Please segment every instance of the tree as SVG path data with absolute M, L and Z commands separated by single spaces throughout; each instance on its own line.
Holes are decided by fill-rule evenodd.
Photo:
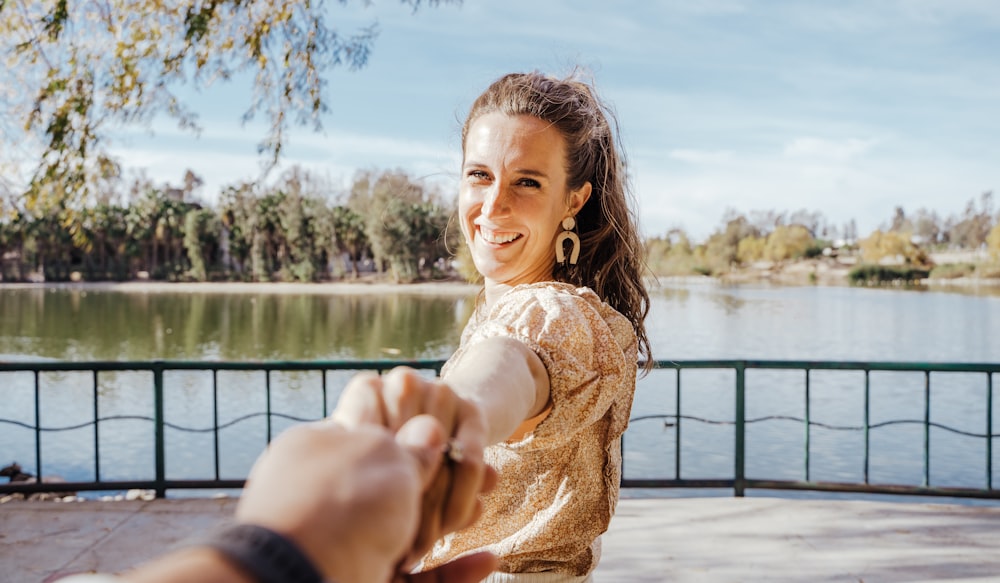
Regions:
M 917 211 L 914 221 L 914 234 L 922 240 L 925 244 L 932 245 L 941 242 L 942 229 L 941 220 L 936 212 L 925 208 L 922 208 Z
M 960 218 L 948 220 L 950 224 L 947 229 L 947 238 L 951 244 L 961 248 L 976 249 L 984 245 L 992 224 L 992 214 L 993 194 L 991 190 L 980 194 L 979 209 L 977 209 L 975 199 L 969 199 L 963 214 Z
M 740 240 L 737 246 L 737 260 L 744 265 L 751 264 L 763 258 L 767 242 L 770 238 L 750 236 Z
M 779 262 L 802 257 L 815 242 L 813 235 L 807 227 L 797 224 L 786 226 L 779 226 L 767 237 L 763 252 L 763 256 L 770 261 Z
M 991 230 L 986 240 L 988 250 L 991 256 L 995 260 L 1000 260 L 1000 222 L 998 222 Z
M 336 234 L 336 247 L 338 252 L 346 255 L 351 263 L 352 275 L 355 279 L 360 276 L 358 262 L 362 259 L 362 255 L 368 250 L 368 245 L 364 227 L 365 223 L 364 218 L 348 206 L 338 205 L 331 210 L 334 230 Z
M 908 265 L 925 266 L 929 263 L 927 253 L 913 242 L 908 235 L 895 232 L 883 232 L 877 229 L 867 238 L 859 242 L 863 260 L 870 263 L 878 263 L 885 258 L 901 257 L 904 263 Z
M 809 211 L 805 209 L 800 209 L 789 216 L 787 225 L 799 225 L 808 230 L 812 237 L 818 237 L 827 227 L 827 221 L 821 212 L 817 211 Z
M 914 226 L 911 220 L 906 216 L 904 208 L 901 206 L 897 206 L 894 211 L 894 215 L 886 231 L 890 232 L 906 234 L 911 234 L 914 230 Z
M 253 75 L 251 101 L 243 119 L 264 115 L 270 127 L 258 146 L 273 165 L 281 154 L 290 122 L 319 126 L 321 114 L 328 109 L 326 71 L 340 65 L 356 71 L 366 64 L 379 30 L 375 24 L 345 34 L 331 27 L 329 10 L 323 1 L 225 0 L 83 0 L 75 3 L 64 0 L 0 0 L 0 52 L 5 56 L 0 72 L 0 86 L 8 89 L 0 100 L 9 110 L 0 112 L 4 141 L 0 151 L 20 149 L 22 143 L 38 143 L 40 152 L 26 192 L 32 205 L 47 197 L 61 197 L 70 208 L 84 206 L 94 194 L 95 181 L 110 159 L 107 150 L 110 131 L 119 125 L 147 124 L 159 114 L 173 118 L 183 129 L 197 129 L 197 116 L 173 89 L 184 84 L 199 90 L 218 80 L 229 80 L 239 73 Z M 423 0 L 400 0 L 416 10 Z M 426 0 L 431 6 L 455 0 Z
M 758 229 L 744 216 L 728 210 L 724 216 L 725 225 L 723 229 L 712 234 L 704 245 L 704 256 L 705 266 L 713 273 L 719 273 L 727 271 L 738 262 L 738 246 L 740 241 L 748 237 L 756 237 L 761 235 Z
M 645 260 L 648 267 L 653 274 L 666 276 L 689 275 L 695 272 L 695 260 L 692 247 L 687 234 L 681 228 L 674 228 L 667 231 L 666 236 L 649 238 L 644 242 Z
M 218 246 L 215 235 L 219 232 L 216 216 L 208 209 L 192 209 L 185 214 L 184 235 L 183 243 L 190 265 L 190 277 L 197 281 L 208 281 L 208 265 L 206 265 L 206 255 L 210 258 L 214 256 L 213 252 Z
M 409 281 L 420 277 L 420 263 L 429 264 L 448 254 L 441 237 L 446 228 L 451 211 L 439 202 L 439 196 L 400 170 L 379 172 L 360 172 L 355 179 L 348 203 L 352 211 L 363 217 L 364 233 L 374 257 L 377 269 L 381 272 L 388 267 L 396 281 Z

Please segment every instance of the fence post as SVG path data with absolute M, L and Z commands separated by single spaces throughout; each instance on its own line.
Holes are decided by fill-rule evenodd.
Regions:
M 43 476 L 42 465 L 41 431 L 40 396 L 40 370 L 34 370 L 34 411 L 35 415 L 34 420 L 35 446 L 35 472 L 37 480 L 41 481 Z
M 930 402 L 931 396 L 930 389 L 930 372 L 928 369 L 925 373 L 924 400 L 924 468 L 923 487 L 930 487 Z
M 993 390 L 992 373 L 987 372 L 987 401 L 986 412 L 987 416 L 986 421 L 986 486 L 987 490 L 993 490 L 993 479 L 992 481 L 993 468 L 992 464 L 993 452 L 992 444 L 993 438 Z
M 745 377 L 746 361 L 737 361 L 736 366 L 736 392 L 735 415 L 735 448 L 734 457 L 735 461 L 734 478 L 734 496 L 743 498 L 745 487 Z
M 805 393 L 804 414 L 805 418 L 804 425 L 805 434 L 804 438 L 805 442 L 804 461 L 804 475 L 806 483 L 810 481 L 810 461 L 811 439 L 811 402 L 810 369 L 806 367 L 805 372 Z
M 163 372 L 163 362 L 157 362 L 152 364 L 154 385 L 154 424 L 155 472 L 155 497 L 164 498 L 166 493 L 165 462 L 164 417 Z

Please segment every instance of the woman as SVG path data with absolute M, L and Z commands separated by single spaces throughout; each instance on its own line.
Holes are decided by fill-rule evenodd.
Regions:
M 426 570 L 473 551 L 488 550 L 499 556 L 500 569 L 486 581 L 585 581 L 599 562 L 599 537 L 607 528 L 617 502 L 621 466 L 619 439 L 626 427 L 635 386 L 637 356 L 651 352 L 643 323 L 648 309 L 648 295 L 643 285 L 640 241 L 631 211 L 624 162 L 616 144 L 614 117 L 587 83 L 530 73 L 506 75 L 492 84 L 474 103 L 462 131 L 463 161 L 459 200 L 459 222 L 476 267 L 484 278 L 484 294 L 462 337 L 460 347 L 441 372 L 444 385 L 393 377 L 379 394 L 385 423 L 394 427 L 421 411 L 447 419 L 450 413 L 435 412 L 426 387 L 449 387 L 481 411 L 486 461 L 500 474 L 497 487 L 482 498 L 482 508 L 461 507 L 461 493 L 449 492 L 442 521 L 444 527 L 466 524 L 480 510 L 480 521 L 439 541 L 420 566 Z M 454 433 L 467 449 L 481 447 L 471 431 Z

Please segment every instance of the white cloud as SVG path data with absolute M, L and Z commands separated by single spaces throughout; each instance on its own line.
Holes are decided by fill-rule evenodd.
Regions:
M 326 176 L 336 187 L 347 188 L 358 170 L 400 168 L 439 187 L 446 194 L 453 189 L 460 157 L 459 153 L 446 145 L 433 142 L 330 130 L 329 134 L 297 133 L 287 145 L 281 163 L 264 178 L 262 171 L 263 156 L 257 154 L 254 141 L 260 134 L 253 129 L 242 129 L 222 125 L 205 130 L 201 139 L 171 127 L 157 128 L 154 135 L 129 134 L 111 153 L 121 160 L 124 169 L 143 169 L 154 184 L 179 183 L 186 169 L 190 169 L 204 180 L 200 198 L 213 205 L 223 187 L 243 181 L 272 180 L 284 170 L 297 165 L 319 176 Z
M 729 208 L 745 214 L 758 209 L 790 213 L 801 209 L 820 212 L 830 224 L 839 228 L 854 219 L 861 234 L 866 235 L 890 218 L 896 206 L 903 206 L 908 213 L 923 208 L 937 211 L 941 217 L 960 214 L 966 202 L 983 191 L 993 189 L 1000 176 L 988 158 L 975 159 L 945 152 L 890 152 L 894 155 L 842 157 L 860 147 L 830 147 L 822 142 L 804 150 L 816 153 L 839 155 L 839 159 L 784 156 L 763 152 L 740 154 L 731 158 L 723 168 L 691 164 L 662 165 L 651 159 L 642 159 L 633 167 L 643 233 L 648 236 L 661 234 L 673 226 L 681 225 L 695 241 L 703 241 L 720 226 L 724 211 Z
M 668 157 L 672 159 L 693 164 L 723 164 L 733 159 L 733 152 L 716 150 L 712 151 L 692 149 L 676 149 L 669 152 Z
M 837 140 L 809 137 L 794 138 L 785 148 L 783 153 L 786 157 L 816 159 L 835 161 L 847 161 L 867 153 L 878 141 L 874 139 L 849 138 Z
M 982 24 L 1000 24 L 1000 5 L 994 0 L 896 0 L 899 11 L 907 17 L 916 21 L 931 24 L 944 24 L 953 19 L 970 18 Z

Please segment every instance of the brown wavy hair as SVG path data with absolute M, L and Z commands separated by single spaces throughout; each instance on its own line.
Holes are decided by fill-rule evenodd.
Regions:
M 616 116 L 610 106 L 599 98 L 592 83 L 581 79 L 578 71 L 566 78 L 556 78 L 537 72 L 508 74 L 495 81 L 474 102 L 462 129 L 462 148 L 464 153 L 468 130 L 474 121 L 485 114 L 497 112 L 512 116 L 529 115 L 543 120 L 559 130 L 566 142 L 569 189 L 574 191 L 590 181 L 592 187 L 591 196 L 576 216 L 577 231 L 582 245 L 577 265 L 556 264 L 554 278 L 561 282 L 588 287 L 631 322 L 637 336 L 639 352 L 646 362 L 646 372 L 652 367 L 651 348 L 644 323 L 649 310 L 649 296 L 643 281 L 644 270 L 643 250 L 632 205 L 634 199 L 627 173 L 624 154 L 618 146 L 620 138 Z

